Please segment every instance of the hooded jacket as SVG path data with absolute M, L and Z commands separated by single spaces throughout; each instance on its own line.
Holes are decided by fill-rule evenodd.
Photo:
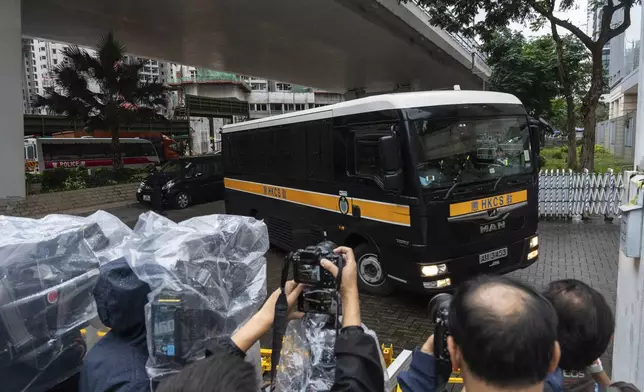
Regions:
M 79 388 L 80 392 L 137 392 L 150 390 L 150 383 L 145 366 L 148 356 L 145 322 L 145 306 L 148 301 L 147 295 L 151 292 L 149 286 L 138 278 L 123 258 L 100 266 L 99 278 L 94 290 L 94 295 L 100 320 L 107 327 L 111 329 L 87 354 L 80 377 Z

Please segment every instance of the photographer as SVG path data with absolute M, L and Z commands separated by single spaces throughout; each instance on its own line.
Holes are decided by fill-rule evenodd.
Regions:
M 589 391 L 595 391 L 595 383 L 605 386 L 610 385 L 611 380 L 603 369 L 599 358 L 606 350 L 612 338 L 615 326 L 614 316 L 607 302 L 601 294 L 581 281 L 573 279 L 566 279 L 550 283 L 544 295 L 553 305 L 559 320 L 557 332 L 561 350 L 561 357 L 558 370 L 548 376 L 548 380 L 554 385 L 561 385 L 562 389 L 576 392 Z
M 273 326 L 275 306 L 281 291 L 278 288 L 267 300 L 260 310 L 239 330 L 229 339 L 222 339 L 213 348 L 209 357 L 188 366 L 176 375 L 161 383 L 158 392 L 193 392 L 234 391 L 243 392 L 257 391 L 253 366 L 243 361 L 246 351 Z M 345 247 L 338 247 L 334 253 L 343 255 L 345 262 L 342 272 L 342 280 L 340 288 L 343 316 L 343 327 L 336 340 L 335 347 L 336 363 L 335 382 L 330 391 L 376 392 L 384 390 L 383 370 L 380 362 L 379 349 L 374 339 L 362 331 L 357 284 L 357 268 L 353 251 Z M 302 316 L 293 310 L 303 287 L 290 280 L 286 285 L 285 290 L 289 309 L 288 314 L 289 319 Z M 319 264 L 337 278 L 339 270 L 333 263 L 323 259 Z
M 468 391 L 542 391 L 547 374 L 555 370 L 559 361 L 560 351 L 557 341 L 557 316 L 549 301 L 530 287 L 505 277 L 479 277 L 461 285 L 448 305 L 448 333 L 430 337 L 420 350 L 414 352 L 409 370 L 401 374 L 398 381 L 403 391 L 440 391 L 446 386 L 437 381 L 448 379 L 450 369 L 461 369 L 464 385 Z M 447 344 L 448 355 L 435 348 Z M 451 361 L 451 366 L 444 367 L 446 361 Z

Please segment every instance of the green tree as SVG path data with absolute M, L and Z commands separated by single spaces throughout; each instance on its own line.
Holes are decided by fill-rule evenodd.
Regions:
M 590 78 L 590 67 L 589 54 L 585 47 L 572 35 L 561 37 L 542 36 L 528 41 L 519 33 L 504 29 L 491 35 L 481 48 L 487 55 L 487 61 L 491 68 L 490 85 L 492 89 L 514 94 L 522 101 L 529 114 L 535 117 L 545 117 L 568 135 L 568 142 L 571 147 L 568 159 L 569 168 L 576 168 L 575 140 L 576 114 L 576 106 L 583 94 Z M 564 106 L 554 106 L 560 103 Z
M 556 60 L 552 41 L 541 39 L 528 41 L 519 33 L 504 29 L 497 33 L 492 35 L 482 48 L 487 55 L 487 62 L 492 71 L 489 83 L 491 89 L 516 95 L 521 100 L 529 114 L 534 117 L 541 117 L 549 113 L 550 103 L 559 93 L 560 88 L 555 68 Z
M 109 33 L 98 44 L 96 58 L 77 46 L 71 46 L 64 49 L 65 61 L 54 70 L 54 87 L 47 87 L 45 96 L 39 96 L 34 106 L 45 107 L 51 112 L 63 115 L 82 123 L 89 132 L 96 130 L 106 130 L 112 133 L 112 142 L 113 168 L 118 171 L 123 166 L 119 135 L 120 129 L 132 123 L 143 123 L 166 120 L 158 112 L 166 103 L 167 88 L 161 83 L 140 81 L 139 73 L 144 63 L 125 57 L 126 48 Z
M 631 24 L 631 9 L 636 0 L 588 0 L 591 11 L 600 11 L 600 18 L 595 34 L 591 37 L 568 20 L 555 16 L 555 11 L 567 11 L 586 4 L 579 4 L 574 0 L 560 0 L 558 4 L 555 0 L 527 0 L 507 1 L 485 0 L 418 0 L 430 16 L 430 23 L 451 32 L 461 33 L 472 38 L 479 37 L 484 41 L 488 41 L 492 35 L 512 22 L 525 23 L 533 23 L 537 26 L 548 23 L 567 30 L 577 38 L 589 50 L 592 64 L 590 82 L 583 96 L 581 109 L 584 125 L 584 142 L 582 148 L 581 166 L 592 171 L 594 167 L 594 155 L 596 111 L 605 84 L 602 60 L 602 49 L 607 42 L 625 31 Z M 612 24 L 613 15 L 618 11 L 623 13 L 622 22 Z

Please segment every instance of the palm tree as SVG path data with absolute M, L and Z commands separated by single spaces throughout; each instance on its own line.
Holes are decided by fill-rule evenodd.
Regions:
M 45 96 L 38 96 L 34 106 L 45 107 L 51 112 L 63 115 L 82 123 L 89 132 L 96 130 L 108 130 L 112 136 L 112 152 L 113 166 L 115 170 L 121 169 L 123 165 L 119 140 L 119 130 L 131 123 L 146 123 L 156 121 L 164 121 L 165 117 L 159 114 L 159 109 L 165 106 L 167 89 L 162 83 L 152 82 L 140 82 L 139 72 L 143 66 L 142 62 L 126 58 L 124 46 L 110 33 L 98 43 L 97 57 L 90 55 L 87 51 L 75 46 L 66 47 L 63 52 L 66 58 L 61 65 L 54 69 L 54 86 L 45 89 Z

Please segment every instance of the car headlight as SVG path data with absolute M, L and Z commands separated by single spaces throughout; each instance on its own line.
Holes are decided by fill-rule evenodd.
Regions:
M 144 188 L 145 184 L 145 181 L 142 181 L 139 186 L 138 191 L 137 189 L 137 193 L 141 193 L 143 188 Z
M 170 180 L 162 187 L 162 190 L 166 191 L 173 187 L 175 185 L 174 181 Z
M 431 265 L 423 266 L 421 269 L 421 275 L 425 277 L 433 277 L 438 275 L 445 274 L 447 271 L 447 266 L 444 264 L 441 264 L 437 265 Z
M 537 236 L 535 236 L 530 239 L 529 246 L 531 249 L 539 246 L 539 237 Z
M 529 260 L 535 259 L 538 255 L 539 251 L 538 250 L 534 250 L 530 252 L 529 251 L 527 258 Z

